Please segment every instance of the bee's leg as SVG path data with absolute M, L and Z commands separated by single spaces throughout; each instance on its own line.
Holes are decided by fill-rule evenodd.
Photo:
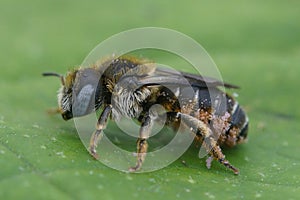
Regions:
M 102 136 L 103 132 L 102 132 L 105 127 L 106 127 L 107 121 L 111 112 L 113 106 L 109 105 L 105 107 L 101 114 L 101 115 L 98 120 L 96 126 L 96 130 L 91 137 L 90 141 L 90 145 L 89 149 L 92 156 L 97 159 L 98 157 L 97 153 L 96 152 L 96 148 L 98 143 Z
M 139 133 L 139 137 L 137 141 L 137 159 L 136 166 L 132 167 L 129 168 L 129 171 L 132 172 L 136 171 L 140 169 L 145 159 L 147 152 L 148 146 L 147 139 L 148 139 L 152 129 L 153 123 L 153 122 L 150 116 L 147 116 L 143 119 Z
M 217 160 L 226 167 L 230 169 L 235 173 L 233 174 L 239 174 L 239 170 L 232 165 L 231 165 L 229 161 L 225 159 L 225 155 L 223 154 L 221 149 L 217 142 L 217 141 L 214 137 L 212 130 L 203 122 L 189 115 L 184 114 L 182 113 L 178 113 L 179 118 L 180 117 L 182 122 L 191 129 L 191 131 L 198 135 L 201 134 L 201 135 L 204 139 L 202 144 L 213 158 Z M 210 166 L 211 160 L 208 160 L 207 166 Z
M 205 142 L 209 145 L 207 146 L 212 145 L 212 148 L 210 152 L 211 156 L 217 160 L 226 167 L 230 169 L 235 173 L 233 174 L 239 174 L 239 169 L 238 169 L 232 165 L 231 165 L 229 161 L 225 159 L 225 155 L 223 154 L 221 149 L 219 145 L 217 144 L 216 140 L 212 137 L 209 138 L 211 142 Z

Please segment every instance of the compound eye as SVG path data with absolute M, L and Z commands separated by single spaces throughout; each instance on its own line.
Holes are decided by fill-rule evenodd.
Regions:
M 92 85 L 88 84 L 89 85 L 85 85 L 80 91 L 77 96 L 74 96 L 73 111 L 74 116 L 79 117 L 77 116 L 82 116 L 88 114 L 92 111 L 91 109 L 95 106 L 90 104 L 95 104 L 95 102 L 91 102 L 91 99 L 93 99 L 95 89 L 94 88 Z

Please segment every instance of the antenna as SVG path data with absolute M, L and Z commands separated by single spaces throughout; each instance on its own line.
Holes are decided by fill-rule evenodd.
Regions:
M 65 83 L 63 75 L 57 74 L 59 73 L 51 72 L 46 72 L 41 74 L 44 76 L 55 76 L 60 78 L 62 85 L 65 85 Z

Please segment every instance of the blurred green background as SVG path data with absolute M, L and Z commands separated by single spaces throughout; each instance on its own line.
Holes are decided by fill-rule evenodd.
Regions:
M 0 199 L 161 199 L 252 199 L 256 198 L 297 199 L 300 195 L 300 152 L 299 148 L 300 134 L 299 82 L 300 66 L 300 2 L 291 0 L 244 1 L 232 0 L 222 2 L 218 1 L 123 1 L 34 1 L 0 0 L 0 92 Z M 174 29 L 190 36 L 203 45 L 217 64 L 224 80 L 241 86 L 238 99 L 249 115 L 251 123 L 248 143 L 225 151 L 227 158 L 236 166 L 240 168 L 241 174 L 236 176 L 215 162 L 210 171 L 205 168 L 205 160 L 199 160 L 197 156 L 198 150 L 193 146 L 179 159 L 171 165 L 156 172 L 140 174 L 126 174 L 109 168 L 91 158 L 78 137 L 72 122 L 64 122 L 60 116 L 48 116 L 45 111 L 50 107 L 56 106 L 56 91 L 59 86 L 57 79 L 46 79 L 41 77 L 41 73 L 49 70 L 64 73 L 69 69 L 80 64 L 88 53 L 99 43 L 114 34 L 130 29 L 145 26 L 156 26 Z M 188 165 L 182 164 L 183 159 Z

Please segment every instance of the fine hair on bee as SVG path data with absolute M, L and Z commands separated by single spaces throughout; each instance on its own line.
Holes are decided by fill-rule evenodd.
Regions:
M 137 158 L 136 165 L 128 169 L 132 172 L 140 170 L 147 155 L 148 145 L 148 140 L 156 118 L 150 110 L 152 106 L 158 104 L 162 106 L 166 112 L 165 125 L 175 129 L 182 123 L 194 136 L 197 140 L 201 142 L 205 153 L 209 155 L 206 166 L 210 168 L 212 160 L 216 160 L 236 174 L 239 174 L 239 169 L 235 167 L 226 159 L 222 151 L 222 146 L 233 147 L 240 143 L 246 141 L 248 130 L 248 118 L 245 112 L 233 97 L 221 88 L 235 89 L 239 87 L 223 82 L 213 78 L 168 69 L 157 66 L 153 61 L 126 56 L 120 56 L 100 61 L 89 67 L 82 67 L 69 71 L 65 76 L 51 72 L 43 73 L 44 76 L 54 76 L 59 77 L 62 85 L 58 93 L 58 111 L 62 116 L 66 120 L 86 115 L 97 110 L 102 110 L 96 125 L 96 129 L 92 135 L 90 141 L 89 148 L 90 154 L 95 158 L 99 158 L 96 149 L 109 119 L 118 120 L 124 117 L 137 120 L 141 123 L 137 143 Z

